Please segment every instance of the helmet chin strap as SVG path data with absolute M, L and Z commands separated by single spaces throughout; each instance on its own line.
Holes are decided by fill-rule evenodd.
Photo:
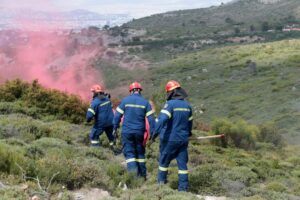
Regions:
M 174 94 L 174 90 L 173 90 L 169 92 L 167 92 L 166 98 L 167 100 L 171 100 Z
M 104 96 L 104 93 L 102 92 L 93 92 L 93 98 L 97 97 L 101 97 L 101 95 Z
M 179 87 L 180 88 L 175 88 L 175 89 L 169 92 L 168 92 L 166 96 L 167 100 L 175 99 L 182 100 L 186 98 L 187 97 L 188 97 L 187 93 L 186 92 L 183 88 Z
M 98 93 L 94 92 L 93 93 L 93 98 L 97 97 L 98 95 Z
M 131 92 L 131 94 L 141 94 L 141 90 L 139 89 L 133 89 Z

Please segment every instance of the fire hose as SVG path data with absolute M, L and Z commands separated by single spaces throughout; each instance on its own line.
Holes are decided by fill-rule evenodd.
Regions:
M 205 136 L 201 136 L 192 138 L 189 140 L 201 140 L 208 139 L 221 138 L 225 138 L 225 135 L 224 134 L 220 134 L 220 135 Z
M 227 147 L 227 143 L 225 139 L 225 134 L 222 134 L 218 135 L 205 136 L 193 137 L 189 139 L 192 141 L 197 141 L 201 140 L 210 139 L 220 138 L 221 140 L 221 146 L 225 148 Z

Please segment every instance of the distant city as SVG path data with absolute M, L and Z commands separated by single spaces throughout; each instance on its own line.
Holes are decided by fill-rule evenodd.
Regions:
M 92 12 L 85 10 L 77 10 L 66 12 L 49 12 L 29 10 L 0 10 L 0 30 L 15 29 L 23 29 L 38 30 L 46 28 L 49 29 L 80 29 L 85 28 L 91 26 L 95 26 L 100 28 L 107 25 L 111 27 L 121 25 L 131 20 L 133 18 L 128 14 L 100 14 Z

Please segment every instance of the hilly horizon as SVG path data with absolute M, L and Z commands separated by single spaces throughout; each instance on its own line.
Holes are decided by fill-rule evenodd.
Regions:
M 126 22 L 132 19 L 130 15 L 125 13 L 123 14 L 101 14 L 87 10 L 81 9 L 72 10 L 68 11 L 42 11 L 31 9 L 8 9 L 0 8 L 0 29 L 11 29 L 16 28 L 20 29 L 24 28 L 21 24 L 21 22 L 27 21 L 27 23 L 49 23 L 52 27 L 61 29 L 83 28 L 87 28 L 90 26 L 95 26 L 101 28 L 106 25 L 115 26 L 121 25 Z M 54 25 L 51 23 L 56 23 Z
M 184 10 L 170 12 L 154 15 L 131 21 L 122 26 L 135 29 L 147 29 L 147 34 L 159 38 L 163 38 L 166 36 L 170 38 L 183 37 L 204 37 L 216 35 L 225 35 L 234 33 L 234 28 L 239 28 L 240 32 L 249 32 L 251 28 L 249 27 L 253 26 L 253 31 L 258 31 L 266 21 L 269 25 L 268 29 L 276 29 L 276 26 L 283 26 L 292 23 L 298 23 L 300 18 L 300 2 L 295 0 L 265 1 L 259 0 L 237 0 L 218 6 L 214 6 L 207 8 Z
M 300 140 L 298 113 L 297 108 L 299 81 L 297 77 L 299 64 L 299 54 L 297 46 L 300 36 L 300 31 L 283 31 L 284 27 L 292 24 L 299 25 L 300 21 L 295 12 L 285 12 L 290 9 L 296 11 L 300 6 L 300 1 L 290 0 L 275 1 L 239 0 L 216 7 L 169 12 L 138 19 L 123 25 L 120 30 L 111 29 L 112 33 L 119 32 L 126 35 L 127 28 L 134 36 L 123 44 L 131 55 L 136 55 L 148 61 L 148 69 L 143 72 L 148 75 L 144 78 L 137 76 L 137 79 L 143 81 L 151 92 L 154 92 L 169 79 L 180 80 L 189 92 L 192 102 L 199 112 L 205 112 L 196 116 L 207 124 L 217 117 L 227 117 L 231 119 L 242 118 L 257 124 L 273 120 L 290 143 L 298 144 Z M 262 24 L 264 19 L 270 25 L 275 21 L 282 20 L 281 28 L 275 31 L 261 30 L 248 31 L 235 33 L 236 26 L 240 27 L 252 24 Z M 121 76 L 117 71 L 112 72 L 108 66 L 104 72 L 108 86 L 119 86 L 113 81 L 113 77 Z M 209 31 L 216 24 L 221 24 L 224 29 L 222 32 L 226 32 L 225 28 L 233 30 L 225 34 L 217 33 L 205 35 L 202 28 Z M 205 23 L 193 24 L 193 20 L 206 16 Z M 188 31 L 195 34 L 204 34 L 203 36 L 195 36 L 185 37 Z M 285 21 L 287 16 L 292 16 L 293 22 Z M 146 97 L 153 98 L 153 94 L 146 93 Z M 234 25 L 234 21 L 239 22 L 243 21 L 243 24 Z M 173 39 L 173 33 L 180 34 Z M 227 17 L 233 22 L 227 23 Z M 180 25 L 183 20 L 186 26 Z M 155 28 L 160 29 L 154 34 Z M 115 76 L 109 76 L 111 72 Z M 122 79 L 126 78 L 122 75 Z

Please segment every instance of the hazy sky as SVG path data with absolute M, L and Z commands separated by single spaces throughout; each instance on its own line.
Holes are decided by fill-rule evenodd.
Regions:
M 220 5 L 222 1 L 224 3 L 231 1 L 232 0 L 0 0 L 0 8 L 29 8 L 37 10 L 58 10 L 56 11 L 64 10 L 85 9 L 96 12 L 101 13 L 126 13 L 130 14 L 134 17 L 139 17 L 146 16 L 151 14 L 164 12 L 174 10 L 196 8 L 208 7 L 212 5 Z

